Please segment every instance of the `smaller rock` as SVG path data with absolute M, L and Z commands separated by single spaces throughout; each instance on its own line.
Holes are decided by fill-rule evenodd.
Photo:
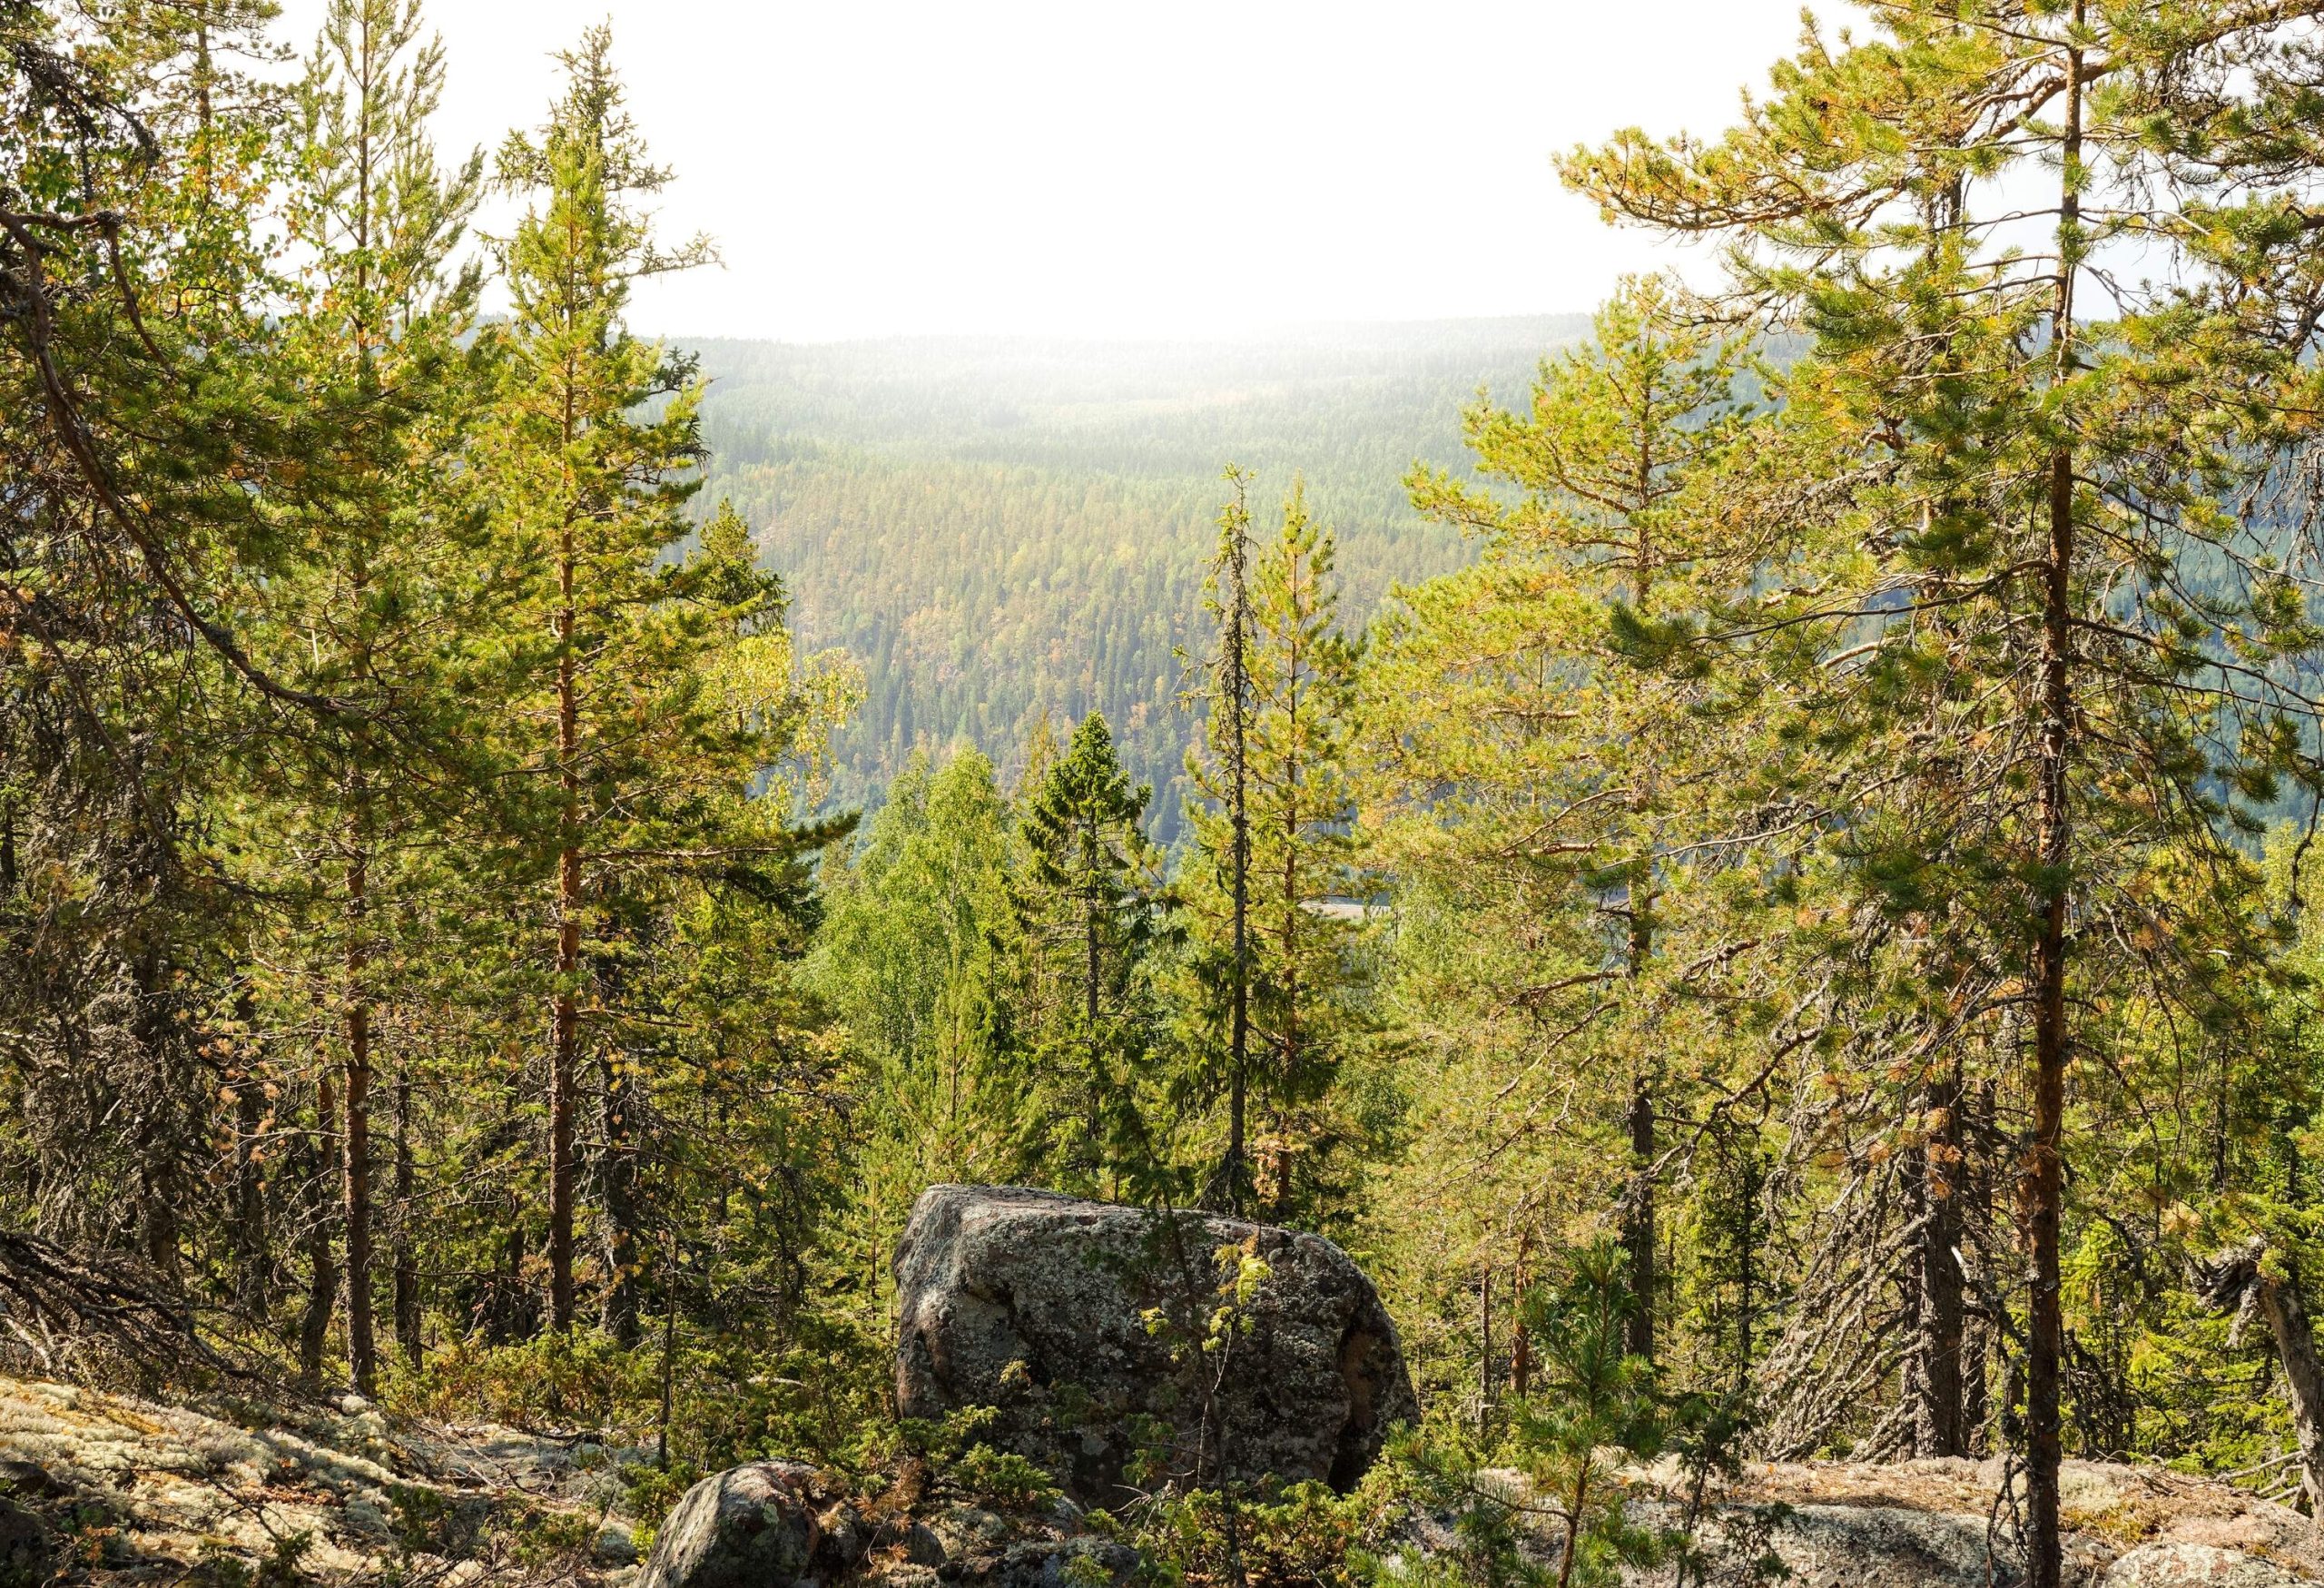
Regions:
M 49 1531 L 40 1517 L 15 1501 L 0 1495 L 0 1583 L 36 1583 L 44 1580 L 51 1545 Z
M 1137 1556 L 1130 1548 L 1115 1541 L 1083 1535 L 1057 1541 L 1023 1543 L 1008 1549 L 990 1580 L 996 1588 L 1094 1588 L 1098 1584 L 1126 1584 L 1137 1566 Z
M 394 1526 L 381 1508 L 368 1497 L 359 1495 L 348 1499 L 340 1512 L 340 1524 L 346 1532 L 362 1538 L 376 1541 L 385 1541 L 394 1538 Z
M 809 1573 L 822 1532 L 812 1505 L 815 1472 L 804 1464 L 775 1461 L 742 1465 L 701 1480 L 685 1493 L 660 1528 L 653 1551 L 634 1588 L 779 1588 Z
M 996 1549 L 1009 1536 L 1009 1529 L 1005 1520 L 991 1511 L 970 1505 L 958 1505 L 945 1511 L 935 1518 L 931 1529 L 946 1555 L 954 1559 Z
M 945 1546 L 935 1532 L 924 1523 L 914 1521 L 905 1534 L 902 1543 L 905 1560 L 911 1564 L 931 1567 L 941 1565 L 948 1556 Z
M 0 1484 L 9 1493 L 18 1496 L 37 1499 L 62 1499 L 70 1493 L 69 1487 L 46 1469 L 34 1463 L 18 1459 L 0 1460 Z
M 601 1524 L 592 1544 L 592 1557 L 600 1564 L 615 1567 L 635 1565 L 638 1560 L 635 1534 L 629 1527 L 609 1520 Z
M 870 1551 L 873 1530 L 852 1504 L 843 1501 L 832 1506 L 817 1519 L 818 1536 L 812 1563 L 822 1576 L 835 1579 L 851 1573 Z

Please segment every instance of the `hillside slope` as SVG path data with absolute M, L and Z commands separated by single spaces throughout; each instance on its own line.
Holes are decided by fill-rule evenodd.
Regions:
M 30 1584 L 200 1584 L 203 1588 L 290 1588 L 300 1583 L 484 1583 L 616 1588 L 635 1579 L 638 1544 L 663 1518 L 634 1514 L 621 1474 L 648 1454 L 481 1425 L 445 1427 L 389 1419 L 356 1403 L 348 1412 L 213 1404 L 193 1408 L 52 1383 L 0 1378 L 0 1581 Z M 1996 1462 L 1922 1461 L 1886 1465 L 1751 1464 L 1719 1502 L 1707 1537 L 1709 1582 L 1764 1582 L 1743 1555 L 1771 1548 L 1799 1588 L 1984 1588 Z M 2064 1469 L 2070 1580 L 2103 1588 L 2276 1588 L 2324 1580 L 2324 1536 L 2308 1518 L 2224 1484 L 2151 1467 L 2070 1461 Z M 900 1588 L 1008 1581 L 1011 1540 L 1075 1526 L 1071 1511 L 1013 1520 L 931 1492 L 917 1509 L 929 1522 L 911 1544 L 873 1550 L 860 1575 Z M 1451 1547 L 1424 1519 L 1396 1550 Z M 1664 1570 L 1630 1574 L 1635 1588 L 1670 1581 Z
M 1457 535 L 1413 515 L 1400 482 L 1415 459 L 1460 463 L 1459 409 L 1484 384 L 1505 400 L 1521 398 L 1542 353 L 1583 333 L 1585 320 L 1569 317 L 1321 328 L 1216 342 L 1123 344 L 960 338 L 808 346 L 709 340 L 694 343 L 714 383 L 704 419 L 714 458 L 704 499 L 728 495 L 758 528 L 767 563 L 789 579 L 803 644 L 847 648 L 865 667 L 870 698 L 840 743 L 842 799 L 871 797 L 914 750 L 971 738 L 1008 767 L 1042 713 L 1061 724 L 1099 708 L 1115 725 L 1134 773 L 1155 783 L 1163 836 L 1172 835 L 1186 731 L 1176 651 L 1188 641 L 1229 461 L 1258 472 L 1255 501 L 1263 526 L 1295 473 L 1305 473 L 1314 507 L 1338 531 L 1348 618 L 1364 621 L 1393 584 L 1453 567 L 1466 555 Z

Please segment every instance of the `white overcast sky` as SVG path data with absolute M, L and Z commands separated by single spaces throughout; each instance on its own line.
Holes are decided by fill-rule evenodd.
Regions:
M 725 265 L 641 290 L 632 319 L 650 332 L 811 340 L 916 333 L 1036 332 L 1173 337 L 1288 322 L 1530 313 L 1589 309 L 1622 271 L 1687 261 L 1692 253 L 1610 229 L 1555 182 L 1550 153 L 1624 126 L 1716 133 L 1798 35 L 1798 0 L 431 0 L 428 17 L 450 53 L 439 140 L 448 151 L 497 143 L 511 124 L 537 124 L 556 86 L 552 52 L 608 16 L 635 110 L 656 155 L 678 173 L 661 209 L 669 233 L 713 232 Z M 305 49 L 322 0 L 287 0 L 282 36 Z

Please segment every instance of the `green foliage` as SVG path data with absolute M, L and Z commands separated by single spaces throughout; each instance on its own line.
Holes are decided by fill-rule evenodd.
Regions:
M 970 1406 L 953 1411 L 940 1421 L 901 1419 L 894 1425 L 894 1445 L 927 1462 L 935 1475 L 962 1490 L 974 1503 L 1004 1510 L 1030 1511 L 1046 1507 L 1062 1493 L 1049 1474 L 1017 1454 L 998 1451 L 980 1437 L 998 1415 L 990 1406 Z
M 2315 510 L 2314 48 L 2280 5 L 1895 4 L 1847 39 L 1810 34 L 1726 137 L 1573 153 L 1567 176 L 1616 215 L 1732 245 L 1721 298 L 1632 281 L 1509 402 L 1479 394 L 1450 465 L 1454 399 L 1576 329 L 1543 321 L 1062 360 L 1027 345 L 670 350 L 626 324 L 636 283 L 710 257 L 654 234 L 662 188 L 600 28 L 583 35 L 545 123 L 501 150 L 506 234 L 467 240 L 486 168 L 429 143 L 446 62 L 408 0 L 333 0 L 301 70 L 278 72 L 263 5 L 0 7 L 0 1253 L 29 1338 L 108 1325 L 153 1376 L 205 1373 L 177 1320 L 256 1365 L 377 1389 L 393 1406 L 665 1445 L 668 1463 L 620 1479 L 654 1513 L 692 1475 L 779 1451 L 904 1486 L 917 1461 L 991 1504 L 1039 1506 L 1049 1480 L 963 1420 L 897 1429 L 885 1413 L 893 1239 L 933 1180 L 1028 1181 L 1176 1209 L 1196 1200 L 1330 1233 L 1377 1274 L 1434 1416 L 1359 1495 L 1217 1486 L 1208 1410 L 1267 1318 L 1256 1245 L 1231 1245 L 1152 1318 L 1183 1376 L 1185 1415 L 1137 1426 L 1151 1564 L 1167 1581 L 1352 1584 L 1395 1551 L 1394 1506 L 1442 1508 L 1459 1544 L 1407 1580 L 1604 1583 L 1625 1566 L 1765 1573 L 1767 1516 L 1712 1508 L 1738 1453 L 2157 1457 L 2317 1497 L 2289 1313 L 2324 1277 L 2324 1059 L 2302 828 L 2319 792 Z M 472 1516 L 418 1490 L 398 1499 L 403 1552 L 554 1570 L 588 1540 L 545 1513 Z M 1226 451 L 1294 482 L 1261 533 L 1244 499 L 1204 530 Z M 65 1565 L 98 1564 L 113 1521 L 66 1518 Z M 300 1568 L 218 1554 L 202 1570 L 242 1588 Z M 1649 1530 L 1630 1501 L 1653 1460 L 1677 1524 Z M 856 842 L 836 796 L 885 796 Z
M 1458 537 L 1415 516 L 1398 482 L 1415 459 L 1446 452 L 1464 398 L 1481 385 L 1520 390 L 1540 354 L 1584 330 L 1581 315 L 1424 324 L 1325 327 L 1195 342 L 1073 346 L 1041 339 L 900 339 L 817 346 L 704 340 L 692 345 L 714 381 L 703 407 L 714 492 L 729 493 L 758 529 L 768 557 L 793 573 L 802 636 L 862 659 L 868 686 L 863 709 L 834 740 L 840 795 L 870 801 L 921 752 L 977 743 L 1012 777 L 1039 723 L 1106 716 L 1132 779 L 1154 786 L 1153 834 L 1172 848 L 1185 839 L 1183 765 L 1194 725 L 1176 706 L 1183 647 L 1213 545 L 1218 468 L 1230 457 L 1275 482 L 1305 473 L 1314 513 L 1337 528 L 1351 627 L 1370 620 L 1397 582 L 1448 571 L 1464 560 Z
M 1230 470 L 1237 496 L 1222 518 L 1221 546 L 1205 602 L 1217 631 L 1214 652 L 1199 664 L 1206 681 L 1189 698 L 1200 715 L 1197 740 L 1188 757 L 1187 817 L 1194 845 L 1175 896 L 1190 940 L 1186 962 L 1196 1017 L 1181 1037 L 1189 1052 L 1177 1084 L 1180 1106 L 1226 1111 L 1227 1143 L 1217 1154 L 1206 1200 L 1279 1220 L 1321 1218 L 1346 1198 L 1346 1166 L 1336 1160 L 1356 1129 L 1330 1094 L 1344 1048 L 1360 1025 L 1350 895 L 1361 890 L 1352 870 L 1355 804 L 1349 770 L 1360 647 L 1339 630 L 1335 536 L 1309 514 L 1304 480 L 1295 479 L 1276 534 L 1253 544 L 1241 473 Z
M 1380 1579 L 1367 1544 L 1375 1544 L 1382 1498 L 1368 1488 L 1343 1497 L 1322 1484 L 1304 1483 L 1234 1497 L 1214 1490 L 1164 1494 L 1142 1513 L 1132 1534 L 1146 1580 L 1176 1588 L 1240 1583 L 1255 1588 L 1355 1588 Z
M 1153 1002 L 1152 954 L 1163 926 L 1161 859 L 1142 825 L 1152 790 L 1129 783 L 1105 719 L 1093 714 L 1078 724 L 1062 754 L 1041 771 L 1027 793 L 1020 832 L 1028 860 L 1013 897 L 1027 943 L 1029 1018 L 1024 1023 L 1043 1107 L 1041 1151 L 1056 1184 L 1078 1190 L 1108 1189 L 1141 1201 L 1167 1186 L 1170 1166 L 1158 1146 L 1139 1088 L 1159 1023 Z
M 980 1504 L 1005 1510 L 1029 1511 L 1053 1503 L 1061 1491 L 1040 1466 L 1014 1453 L 1000 1452 L 982 1443 L 970 1445 L 947 1471 L 947 1475 Z
M 1438 1299 L 1461 1295 L 1476 1266 L 1513 1247 L 1581 1242 L 1618 1202 L 1640 1266 L 1653 1267 L 1658 1117 L 1684 1115 L 1753 1060 L 1758 1028 L 1776 1014 L 1742 946 L 1767 941 L 1757 883 L 1782 863 L 1768 851 L 1720 837 L 1769 764 L 1766 743 L 1701 680 L 1653 669 L 1625 636 L 1632 621 L 1688 628 L 1758 569 L 1767 544 L 1723 508 L 1728 473 L 1752 450 L 1765 419 L 1744 399 L 1748 348 L 1698 321 L 1671 281 L 1631 281 L 1599 314 L 1591 340 L 1543 362 L 1524 409 L 1478 399 L 1463 419 L 1480 479 L 1423 468 L 1409 481 L 1416 506 L 1480 541 L 1473 565 L 1408 589 L 1375 628 L 1359 677 L 1357 781 L 1364 861 L 1393 880 L 1396 928 L 1382 1017 L 1428 1058 L 1405 1119 L 1407 1184 L 1384 1202 L 1399 1261 L 1414 1265 L 1388 1282 Z M 1669 1287 L 1642 1271 L 1639 1328 L 1651 1335 Z M 1475 1183 L 1447 1180 L 1446 1162 L 1476 1164 Z M 1425 1362 L 1433 1330 L 1413 1331 Z
M 1033 1169 L 1027 1145 L 1039 1138 L 1039 1112 L 1024 1086 L 1028 1066 L 1018 993 L 1023 969 L 1023 941 L 1009 889 L 1023 863 L 1008 806 L 988 760 L 961 748 L 933 770 L 917 759 L 893 784 L 856 855 L 823 869 L 825 919 L 804 972 L 805 982 L 842 1021 L 870 1109 L 853 1238 L 870 1265 L 891 1248 L 912 1199 L 931 1182 L 1017 1179 Z

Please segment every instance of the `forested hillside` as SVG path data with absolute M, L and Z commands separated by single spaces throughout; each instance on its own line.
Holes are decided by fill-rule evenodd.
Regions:
M 633 324 L 633 290 L 714 256 L 655 227 L 667 184 L 606 27 L 586 28 L 489 155 L 433 145 L 445 70 L 415 0 L 328 0 L 322 35 L 293 57 L 258 0 L 0 9 L 0 1373 L 196 1396 L 261 1425 L 328 1396 L 351 1418 L 506 1423 L 594 1453 L 642 1523 L 709 1472 L 755 1461 L 736 1514 L 782 1567 L 654 1588 L 986 1562 L 990 1580 L 1109 1588 L 1749 1588 L 1777 1573 L 1744 1463 L 1938 1458 L 1966 1583 L 2064 1588 L 2077 1532 L 2143 1524 L 2075 1512 L 2070 1457 L 2176 1465 L 2324 1511 L 2323 923 L 2313 905 L 2324 770 L 2324 10 L 2305 0 L 1896 0 L 1854 35 L 1811 33 L 1715 138 L 1609 130 L 1554 169 L 1612 222 L 1719 245 L 1716 280 L 1625 279 L 1585 321 L 1368 328 L 1170 347 L 953 342 L 672 348 Z M 392 1582 L 528 1584 L 575 1519 L 512 1504 L 495 1541 L 406 1494 Z M 137 1581 L 292 1588 L 297 1539 L 253 1554 L 248 1529 Z M 123 1535 L 76 1490 L 50 1495 L 65 1583 Z M 0 1578 L 40 1524 L 0 1493 Z M 931 1494 L 975 1512 L 950 1544 L 916 1532 Z M 1081 1571 L 1007 1543 L 1073 1529 Z M 1276 1429 L 1294 1380 L 1315 1427 Z
M 1229 461 L 1256 472 L 1261 495 L 1280 496 L 1304 475 L 1313 508 L 1337 531 L 1349 618 L 1368 621 L 1392 584 L 1448 570 L 1470 555 L 1456 531 L 1415 514 L 1402 481 L 1417 459 L 1459 463 L 1461 408 L 1485 384 L 1504 395 L 1522 390 L 1541 357 L 1584 330 L 1583 316 L 1319 328 L 1211 342 L 1108 343 L 965 339 L 799 346 L 689 340 L 711 381 L 703 413 L 713 458 L 707 498 L 732 498 L 794 590 L 793 624 L 803 645 L 842 646 L 864 667 L 865 701 L 835 739 L 837 802 L 872 799 L 916 750 L 987 745 L 1012 774 L 1044 715 L 1060 733 L 1092 709 L 1106 714 L 1133 774 L 1157 789 L 1157 833 L 1176 840 L 1192 717 L 1181 703 L 1187 646 Z

